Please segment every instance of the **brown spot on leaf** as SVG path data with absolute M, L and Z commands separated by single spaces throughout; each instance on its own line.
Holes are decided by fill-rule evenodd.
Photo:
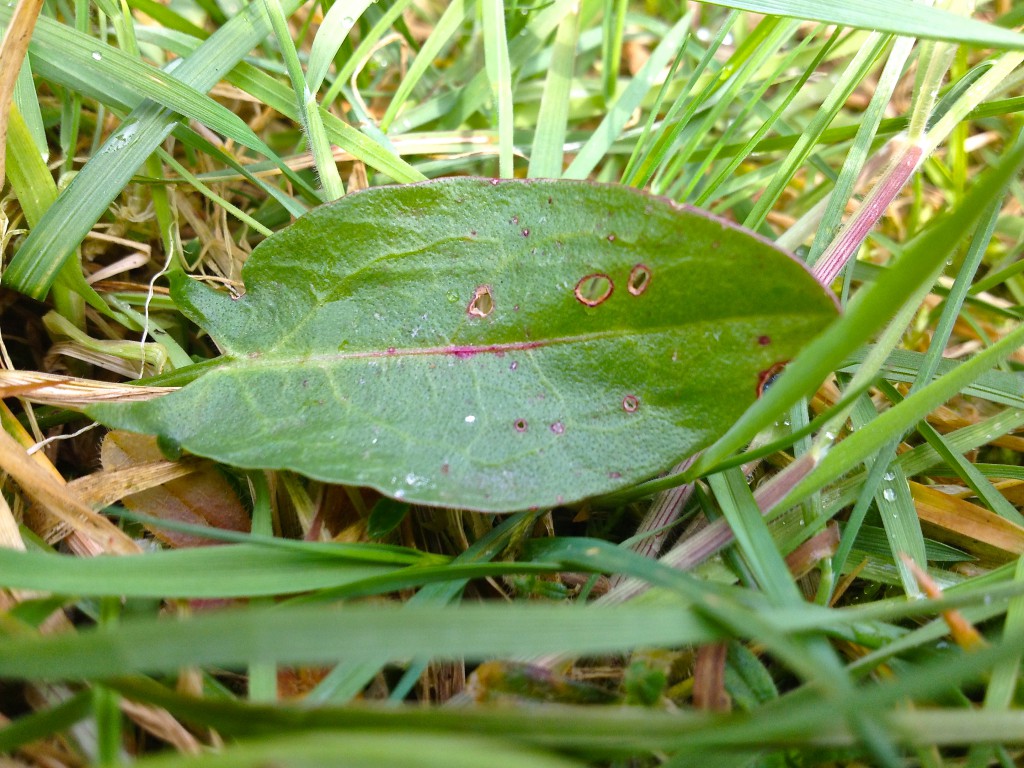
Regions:
M 494 310 L 494 303 L 490 285 L 481 285 L 476 288 L 472 299 L 467 308 L 467 314 L 472 317 L 483 318 L 488 316 Z
M 645 264 L 638 264 L 631 270 L 627 285 L 627 289 L 631 295 L 638 296 L 644 293 L 647 289 L 651 281 L 651 270 Z
M 583 277 L 577 284 L 574 292 L 577 300 L 588 306 L 598 306 L 610 297 L 614 289 L 614 284 L 608 275 L 601 273 L 595 273 Z
M 788 362 L 788 360 L 775 363 L 768 368 L 759 372 L 756 393 L 759 398 L 763 395 L 764 391 L 769 387 L 782 371 Z

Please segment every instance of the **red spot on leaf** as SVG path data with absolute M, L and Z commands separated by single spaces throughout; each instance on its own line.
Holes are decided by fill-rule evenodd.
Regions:
M 762 335 L 758 337 L 758 344 L 762 346 L 767 346 L 771 344 L 771 337 L 767 335 Z

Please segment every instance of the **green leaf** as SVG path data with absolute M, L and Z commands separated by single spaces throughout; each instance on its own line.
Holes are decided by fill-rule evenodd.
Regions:
M 1017 49 L 1024 47 L 1024 37 L 1018 33 L 909 0 L 862 0 L 852 3 L 847 0 L 711 0 L 712 4 L 758 13 L 772 14 L 887 32 L 914 37 L 970 43 L 998 48 Z
M 326 481 L 369 486 L 406 501 L 497 512 L 571 502 L 648 478 L 716 439 L 753 403 L 765 378 L 836 316 L 834 301 L 794 259 L 748 232 L 700 211 L 622 187 L 567 181 L 506 182 L 461 178 L 416 185 L 371 189 L 316 209 L 256 248 L 243 273 L 248 293 L 237 302 L 179 274 L 171 288 L 181 310 L 207 330 L 225 353 L 224 362 L 183 389 L 157 401 L 92 406 L 89 414 L 111 426 L 160 435 L 194 453 L 246 468 L 286 468 Z

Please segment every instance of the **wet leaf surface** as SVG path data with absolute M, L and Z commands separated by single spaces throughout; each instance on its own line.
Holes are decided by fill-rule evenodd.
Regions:
M 245 468 L 291 469 L 324 481 L 371 486 L 404 501 L 498 512 L 572 502 L 646 479 L 715 439 L 753 402 L 771 374 L 837 314 L 833 302 L 801 265 L 768 242 L 710 215 L 621 187 L 569 181 L 510 181 L 458 178 L 407 186 L 373 188 L 312 211 L 256 248 L 245 268 L 246 295 L 235 301 L 181 274 L 172 277 L 172 292 L 181 310 L 209 332 L 225 354 L 224 363 L 177 392 L 153 401 L 92 406 L 88 413 L 111 426 L 162 436 L 191 452 Z

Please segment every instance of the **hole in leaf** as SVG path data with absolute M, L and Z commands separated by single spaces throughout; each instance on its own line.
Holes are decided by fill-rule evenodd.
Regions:
M 759 399 L 767 389 L 771 386 L 781 373 L 789 361 L 782 361 L 776 363 L 759 373 L 756 392 Z
M 638 264 L 631 270 L 627 286 L 629 293 L 635 296 L 643 294 L 647 289 L 651 280 L 651 271 L 646 265 Z
M 575 288 L 575 296 L 582 303 L 588 306 L 596 306 L 604 302 L 612 294 L 614 286 L 610 278 L 602 273 L 595 273 L 584 277 L 578 282 Z
M 624 397 L 622 401 L 622 409 L 628 413 L 636 412 L 640 405 L 640 401 L 637 396 L 630 394 Z
M 490 285 L 483 285 L 476 288 L 472 299 L 467 308 L 467 313 L 472 317 L 485 318 L 494 310 L 494 303 Z
M 515 420 L 513 424 L 515 430 L 521 433 L 527 431 L 528 427 L 528 422 L 524 419 L 520 418 Z
M 522 229 L 522 236 L 524 237 L 528 237 L 531 231 L 527 228 L 523 228 L 525 229 Z

